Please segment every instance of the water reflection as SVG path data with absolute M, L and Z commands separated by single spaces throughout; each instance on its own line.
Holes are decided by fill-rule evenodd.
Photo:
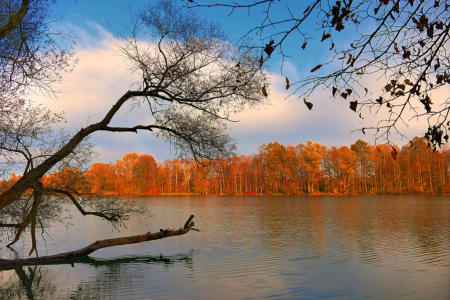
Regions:
M 3 271 L 0 275 L 0 281 L 2 282 L 0 285 L 0 299 L 49 299 L 53 298 L 54 293 L 56 290 L 56 286 L 52 283 L 51 276 L 48 271 L 39 266 L 32 267 L 16 267 L 8 271 Z
M 446 197 L 399 196 L 311 197 L 161 197 L 130 199 L 149 206 L 151 214 L 130 220 L 127 231 L 112 233 L 108 225 L 94 218 L 73 220 L 74 226 L 70 228 L 54 228 L 55 242 L 47 245 L 49 253 L 77 248 L 98 239 L 138 233 L 181 225 L 189 214 L 196 215 L 196 226 L 203 232 L 147 243 L 105 249 L 94 253 L 98 258 L 88 258 L 68 264 L 37 267 L 47 280 L 41 279 L 42 284 L 49 281 L 48 295 L 34 293 L 35 299 L 93 299 L 261 299 L 265 298 L 286 299 L 316 299 L 325 298 L 362 299 L 448 299 L 450 294 L 450 202 Z M 16 280 L 16 289 L 24 298 L 28 295 L 15 270 L 0 272 L 0 285 L 7 288 L 10 280 Z M 24 269 L 26 276 L 31 277 L 30 269 Z M 28 287 L 39 290 L 35 282 Z M 189 253 L 180 257 L 176 253 Z
M 448 250 L 450 231 L 450 202 L 442 197 L 439 202 L 431 199 L 393 196 L 379 197 L 365 197 L 344 198 L 322 197 L 272 197 L 257 199 L 235 200 L 231 207 L 240 207 L 240 214 L 216 215 L 213 219 L 203 217 L 201 207 L 196 207 L 196 213 L 207 226 L 221 230 L 222 220 L 230 218 L 225 224 L 231 223 L 233 241 L 242 237 L 254 236 L 258 243 L 276 253 L 284 254 L 301 249 L 307 253 L 320 257 L 337 256 L 336 251 L 343 255 L 358 255 L 357 259 L 365 263 L 373 263 L 389 257 L 400 256 L 409 251 L 413 251 L 415 256 L 431 256 L 435 261 L 444 262 L 444 258 L 449 255 Z M 227 206 L 227 203 L 220 203 L 219 206 Z
M 178 264 L 178 267 L 193 269 L 192 253 L 184 256 L 180 255 L 176 256 L 163 256 L 161 255 L 156 257 L 148 256 L 127 257 L 115 259 L 102 260 L 94 259 L 87 259 L 82 262 L 94 267 L 96 271 L 95 275 L 80 281 L 75 290 L 70 293 L 70 299 L 108 299 L 113 297 L 122 298 L 129 297 L 133 298 L 131 295 L 142 294 L 142 285 L 146 286 L 142 279 L 147 277 L 143 273 L 152 272 L 155 265 L 162 266 L 167 272 L 169 268 Z
M 121 296 L 126 289 L 131 289 L 136 286 L 136 272 L 140 269 L 144 268 L 147 272 L 151 272 L 151 268 L 156 265 L 162 265 L 167 271 L 170 267 L 178 264 L 187 269 L 193 269 L 193 251 L 185 255 L 167 256 L 160 255 L 158 256 L 131 256 L 112 259 L 105 259 L 89 257 L 85 257 L 68 260 L 64 262 L 41 264 L 42 265 L 24 267 L 20 266 L 8 268 L 10 270 L 3 270 L 0 274 L 0 299 L 10 300 L 17 299 L 65 299 L 67 296 L 56 295 L 57 286 L 54 282 L 58 282 L 57 276 L 59 272 L 55 272 L 55 266 L 71 267 L 73 270 L 78 265 L 83 265 L 95 268 L 95 275 L 81 279 L 74 289 L 66 294 L 71 299 L 101 299 Z

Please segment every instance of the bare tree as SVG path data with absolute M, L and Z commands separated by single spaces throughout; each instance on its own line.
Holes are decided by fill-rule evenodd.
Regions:
M 4 98 L 5 94 L 26 90 L 31 87 L 35 87 L 49 91 L 53 83 L 61 78 L 61 74 L 71 66 L 71 52 L 59 46 L 57 41 L 62 34 L 54 32 L 49 28 L 48 10 L 51 0 L 0 0 L 0 92 Z
M 428 129 L 425 135 L 435 148 L 448 141 L 450 101 L 448 96 L 449 72 L 449 2 L 444 0 L 429 1 L 419 0 L 350 0 L 334 1 L 312 0 L 306 1 L 274 0 L 251 0 L 222 2 L 211 0 L 186 0 L 188 7 L 221 7 L 229 10 L 230 16 L 240 9 L 258 15 L 260 23 L 252 27 L 240 40 L 245 45 L 250 37 L 257 36 L 260 43 L 255 46 L 261 50 L 261 66 L 274 54 L 280 55 L 283 61 L 297 54 L 291 53 L 287 45 L 293 43 L 299 46 L 294 51 L 302 51 L 308 48 L 314 43 L 321 43 L 329 47 L 330 55 L 319 64 L 308 68 L 311 75 L 291 83 L 286 76 L 286 88 L 294 95 L 302 98 L 310 110 L 314 104 L 306 100 L 310 95 L 318 90 L 328 89 L 332 97 L 340 97 L 349 101 L 349 108 L 355 112 L 375 114 L 379 112 L 382 117 L 375 126 L 360 129 L 364 135 L 369 130 L 374 130 L 376 139 L 386 139 L 389 143 L 392 133 L 403 135 L 399 129 L 399 125 L 408 123 L 413 119 L 425 118 L 428 122 Z M 374 91 L 362 83 L 365 78 L 378 78 L 384 82 L 381 90 Z M 369 97 L 369 89 L 376 97 Z
M 73 64 L 72 55 L 70 47 L 62 48 L 58 45 L 58 40 L 63 44 L 71 44 L 62 33 L 53 32 L 50 28 L 51 21 L 48 17 L 48 8 L 53 1 L 49 0 L 0 0 L 0 129 L 1 133 L 0 140 L 1 149 L 0 174 L 9 171 L 8 166 L 15 161 L 14 156 L 26 154 L 26 157 L 37 154 L 26 153 L 40 140 L 40 147 L 33 147 L 35 151 L 48 143 L 43 137 L 50 137 L 50 125 L 61 121 L 61 116 L 53 113 L 41 106 L 35 104 L 29 98 L 29 93 L 38 91 L 48 94 L 54 93 L 53 84 L 59 81 L 63 72 L 68 71 Z M 39 155 L 43 156 L 49 151 L 40 151 Z M 17 148 L 15 144 L 23 144 Z
M 6 140 L 0 146 L 1 152 L 11 156 L 20 155 L 25 160 L 23 176 L 7 190 L 0 194 L 0 227 L 9 232 L 12 245 L 29 229 L 32 245 L 30 253 L 36 252 L 36 230 L 44 230 L 47 221 L 56 221 L 60 214 L 54 213 L 50 216 L 49 211 L 58 212 L 59 199 L 50 195 L 59 195 L 68 198 L 83 215 L 94 215 L 112 222 L 121 222 L 129 216 L 130 208 L 104 199 L 101 203 L 82 196 L 79 184 L 83 182 L 82 174 L 72 174 L 71 180 L 65 180 L 58 186 L 47 185 L 41 179 L 56 166 L 73 157 L 88 137 L 95 132 L 128 132 L 149 131 L 173 143 L 180 153 L 189 152 L 197 159 L 228 155 L 233 149 L 232 141 L 223 131 L 231 113 L 259 103 L 263 100 L 260 91 L 266 79 L 258 64 L 258 59 L 249 51 L 242 52 L 231 45 L 214 25 L 200 19 L 193 14 L 180 11 L 179 7 L 168 1 L 162 1 L 150 7 L 141 15 L 133 30 L 134 36 L 118 46 L 132 64 L 132 72 L 139 75 L 140 79 L 135 88 L 124 93 L 112 106 L 102 119 L 83 128 L 57 147 L 48 152 L 42 150 L 34 152 L 30 148 L 38 148 L 39 141 L 48 139 L 49 118 L 45 113 L 27 118 L 23 121 L 10 125 L 6 124 L 0 140 Z M 150 109 L 149 122 L 144 124 L 130 124 L 119 127 L 110 124 L 123 105 L 131 103 L 136 110 L 145 105 Z M 182 229 L 174 231 L 164 231 L 161 235 L 148 233 L 147 240 L 187 233 L 193 226 L 191 217 Z M 134 242 L 146 240 L 139 236 L 129 238 Z M 43 127 L 36 123 L 35 118 L 43 121 Z M 93 243 L 92 249 L 98 249 L 98 245 Z

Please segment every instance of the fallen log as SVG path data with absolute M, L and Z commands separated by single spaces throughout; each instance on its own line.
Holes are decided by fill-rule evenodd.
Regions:
M 154 240 L 185 234 L 192 230 L 199 231 L 193 227 L 195 222 L 191 222 L 195 215 L 191 215 L 185 223 L 183 227 L 177 230 L 165 229 L 167 230 L 162 229 L 158 232 L 153 233 L 149 232 L 143 234 L 131 236 L 99 240 L 87 246 L 77 250 L 45 256 L 20 259 L 0 259 L 0 268 L 9 268 L 15 266 L 34 265 L 52 262 L 61 262 L 73 259 L 79 257 L 87 256 L 97 250 L 108 247 L 144 242 Z

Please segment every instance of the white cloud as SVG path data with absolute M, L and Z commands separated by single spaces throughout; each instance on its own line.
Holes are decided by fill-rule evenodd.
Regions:
M 374 123 L 373 117 L 364 112 L 362 121 L 349 107 L 348 101 L 338 97 L 331 99 L 331 91 L 322 91 L 307 99 L 315 105 L 310 112 L 301 99 L 294 97 L 287 98 L 288 94 L 284 87 L 286 79 L 278 75 L 271 75 L 272 84 L 269 90 L 270 104 L 253 109 L 246 110 L 231 117 L 241 122 L 229 124 L 229 134 L 236 139 L 239 152 L 250 154 L 256 152 L 260 144 L 276 140 L 286 144 L 297 144 L 308 139 L 329 145 L 333 144 L 338 145 L 349 144 L 362 137 L 373 143 L 371 135 L 364 136 L 360 133 L 351 133 L 351 131 Z M 119 55 L 116 46 L 119 40 L 95 23 L 90 26 L 98 31 L 94 36 L 76 27 L 71 27 L 81 41 L 75 53 L 79 61 L 72 73 L 66 74 L 59 88 L 57 99 L 52 98 L 36 97 L 55 111 L 64 111 L 70 129 L 75 130 L 91 122 L 98 121 L 120 96 L 134 85 L 136 80 L 130 71 L 126 59 Z M 158 140 L 150 134 L 122 134 L 100 133 L 94 135 L 90 140 L 98 146 L 96 151 L 102 154 L 97 160 L 106 162 L 118 160 L 127 152 L 147 152 L 162 160 L 175 157 L 167 143 Z M 129 124 L 130 120 L 136 122 L 144 120 L 149 116 L 145 107 L 130 113 L 125 109 L 118 117 L 116 122 Z M 409 123 L 410 127 L 405 132 L 411 136 L 424 133 L 423 121 Z M 289 75 L 293 81 L 300 76 L 294 65 L 287 64 Z M 381 86 L 380 82 L 365 82 L 371 91 L 377 91 Z

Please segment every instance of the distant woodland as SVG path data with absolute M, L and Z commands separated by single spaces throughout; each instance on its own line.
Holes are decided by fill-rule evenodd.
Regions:
M 217 158 L 213 160 L 204 160 L 199 163 L 192 159 L 176 159 L 157 162 L 152 155 L 146 154 L 129 153 L 115 163 L 94 163 L 88 170 L 83 171 L 79 168 L 65 168 L 59 171 L 55 171 L 41 180 L 44 185 L 59 188 L 63 188 L 85 194 L 110 195 L 211 194 L 255 195 L 260 194 L 285 194 L 289 195 L 304 194 L 417 193 L 431 193 L 448 194 L 450 189 L 448 172 L 450 151 L 446 147 L 437 152 L 427 145 L 426 140 L 416 137 L 408 144 L 400 148 L 394 145 L 371 145 L 360 139 L 350 146 L 330 147 L 309 141 L 295 146 L 285 146 L 277 142 L 261 145 L 257 154 L 249 155 L 235 155 L 230 158 Z M 13 173 L 10 179 L 0 181 L 0 189 L 5 190 L 21 177 Z

